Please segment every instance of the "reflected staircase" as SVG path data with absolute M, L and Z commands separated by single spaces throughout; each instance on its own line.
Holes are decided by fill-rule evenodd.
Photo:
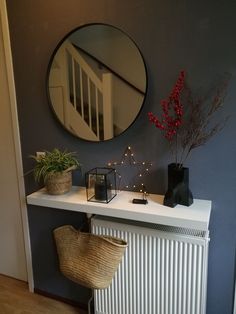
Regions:
M 112 73 L 101 71 L 98 75 L 81 54 L 69 41 L 65 41 L 56 54 L 54 58 L 49 77 L 49 88 L 50 96 L 54 110 L 60 120 L 66 128 L 76 135 L 82 138 L 94 141 L 106 140 L 112 138 L 114 134 L 112 96 Z

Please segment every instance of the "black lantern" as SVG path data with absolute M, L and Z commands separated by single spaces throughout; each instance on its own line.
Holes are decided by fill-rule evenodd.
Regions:
M 116 195 L 117 194 L 116 189 L 116 176 L 115 169 L 111 168 L 101 168 L 97 167 L 92 169 L 85 174 L 86 181 L 86 185 L 87 199 L 89 201 L 105 203 L 109 203 Z

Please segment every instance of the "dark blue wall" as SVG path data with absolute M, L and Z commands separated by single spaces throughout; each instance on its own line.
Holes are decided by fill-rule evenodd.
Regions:
M 208 199 L 213 200 L 213 206 L 210 227 L 210 238 L 208 296 L 207 314 L 231 314 L 233 298 L 234 257 L 236 237 L 236 173 L 235 169 L 236 153 L 236 126 L 235 122 L 236 106 L 236 41 L 235 37 L 236 23 L 235 15 L 236 9 L 236 0 L 210 0 L 206 1 L 184 0 L 131 0 L 123 1 L 109 0 L 91 1 L 73 0 L 59 1 L 7 0 L 12 45 L 24 167 L 25 171 L 31 169 L 32 163 L 27 156 L 39 150 L 59 147 L 78 152 L 85 171 L 95 166 L 102 165 L 108 161 L 119 157 L 127 145 L 131 145 L 140 159 L 154 161 L 154 166 L 147 182 L 150 192 L 164 193 L 166 186 L 166 166 L 170 160 L 167 145 L 157 130 L 150 126 L 147 120 L 147 112 L 151 110 L 157 112 L 160 100 L 168 94 L 180 69 L 186 69 L 192 87 L 209 87 L 216 77 L 228 70 L 233 75 L 223 111 L 225 115 L 230 114 L 231 118 L 224 130 L 204 146 L 194 151 L 186 165 L 190 168 L 190 185 L 195 198 Z M 144 108 L 134 125 L 126 132 L 112 141 L 100 143 L 90 143 L 75 138 L 66 132 L 55 120 L 48 105 L 45 86 L 46 72 L 50 57 L 59 40 L 67 33 L 76 27 L 90 22 L 100 22 L 112 24 L 127 32 L 134 40 L 141 50 L 147 65 L 149 85 Z M 26 189 L 28 193 L 37 188 L 31 177 L 26 177 Z M 78 184 L 83 182 L 82 177 L 77 179 Z

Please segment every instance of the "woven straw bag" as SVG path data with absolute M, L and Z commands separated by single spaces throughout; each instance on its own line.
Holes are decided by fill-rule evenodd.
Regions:
M 64 276 L 73 281 L 89 288 L 96 289 L 103 289 L 108 287 L 111 283 L 113 277 L 118 267 L 128 243 L 120 239 L 108 236 L 100 236 L 89 233 L 85 233 L 78 231 L 71 225 L 66 225 L 58 228 L 53 231 L 59 259 L 60 270 Z

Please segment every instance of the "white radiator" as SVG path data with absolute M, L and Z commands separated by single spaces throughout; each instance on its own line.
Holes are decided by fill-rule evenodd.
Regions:
M 208 232 L 193 230 L 182 228 L 128 221 L 119 219 L 109 220 L 105 217 L 97 216 L 92 219 L 92 232 L 98 234 L 109 235 L 125 239 L 128 243 L 128 247 L 117 272 L 109 288 L 102 290 L 95 290 L 95 296 L 94 300 L 95 314 L 204 314 L 206 311 L 206 284 L 207 280 Z

